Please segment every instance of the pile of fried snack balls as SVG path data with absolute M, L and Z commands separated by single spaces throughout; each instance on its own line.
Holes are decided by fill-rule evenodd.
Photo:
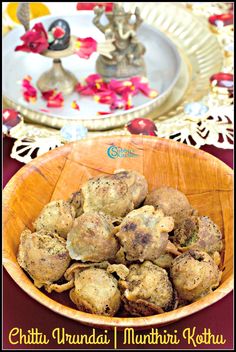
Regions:
M 148 193 L 148 185 L 144 176 L 135 171 L 117 170 L 113 175 L 102 175 L 89 179 L 78 192 L 73 193 L 68 200 L 55 200 L 46 205 L 33 223 L 35 231 L 25 230 L 21 235 L 17 259 L 20 265 L 32 278 L 36 287 L 43 288 L 48 292 L 69 290 L 69 297 L 79 310 L 94 314 L 110 316 L 145 316 L 167 312 L 195 301 L 209 293 L 219 285 L 222 273 L 219 268 L 223 246 L 222 235 L 216 224 L 207 216 L 199 216 L 196 210 L 192 208 L 186 196 L 176 189 L 169 187 L 161 187 Z

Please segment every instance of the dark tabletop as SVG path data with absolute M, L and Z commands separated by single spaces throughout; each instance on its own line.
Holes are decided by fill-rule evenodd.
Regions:
M 110 344 L 102 345 L 87 345 L 83 344 L 71 345 L 67 343 L 58 345 L 51 337 L 52 331 L 56 327 L 65 328 L 65 332 L 69 334 L 92 334 L 94 328 L 85 326 L 77 322 L 64 317 L 57 314 L 40 304 L 27 295 L 11 278 L 3 268 L 3 349 L 97 349 L 110 349 L 114 348 L 113 339 L 114 332 L 111 330 L 107 334 L 111 341 Z M 220 301 L 201 311 L 172 324 L 158 329 L 158 333 L 162 335 L 167 335 L 167 333 L 178 336 L 180 343 L 176 345 L 164 344 L 144 345 L 123 345 L 123 339 L 124 335 L 123 332 L 118 332 L 117 338 L 118 343 L 117 347 L 121 349 L 194 349 L 216 349 L 220 350 L 233 348 L 233 294 L 230 293 Z M 32 333 L 32 328 L 36 329 L 45 334 L 50 341 L 48 344 L 42 345 L 30 343 L 26 344 L 10 344 L 9 339 L 9 334 L 11 330 L 14 334 L 14 328 L 22 329 L 22 333 L 27 334 L 27 329 Z M 3 187 L 8 181 L 24 164 L 10 158 L 11 149 L 14 141 L 8 138 L 3 138 Z M 233 168 L 233 151 L 220 149 L 213 146 L 204 146 L 202 149 L 215 156 Z M 193 344 L 200 340 L 199 334 L 203 337 L 204 329 L 208 333 L 209 339 L 195 347 Z M 185 328 L 190 328 L 190 333 L 193 338 L 188 340 L 181 337 Z M 135 331 L 136 335 L 146 335 L 150 333 L 151 329 L 141 331 Z M 218 337 L 218 341 L 224 341 L 219 345 L 211 342 Z M 103 329 L 96 329 L 96 334 L 104 334 Z M 15 342 L 17 338 L 13 337 L 11 342 Z

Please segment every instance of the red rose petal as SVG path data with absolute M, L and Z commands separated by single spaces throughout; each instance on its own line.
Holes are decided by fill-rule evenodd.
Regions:
M 64 103 L 64 98 L 61 92 L 59 92 L 56 90 L 51 90 L 43 92 L 42 91 L 42 96 L 46 101 L 47 99 L 47 107 L 52 108 L 58 108 L 63 107 Z
M 80 108 L 76 101 L 75 100 L 71 103 L 71 107 L 76 110 L 80 110 Z
M 64 103 L 64 99 L 62 95 L 62 93 L 58 93 L 57 95 L 52 98 L 48 100 L 47 105 L 47 107 L 52 108 L 59 108 L 63 107 Z
M 31 83 L 30 83 L 32 79 L 30 76 L 26 76 L 22 81 L 22 87 L 24 100 L 28 102 L 33 103 L 37 100 L 37 92 L 36 87 L 35 89 Z
M 79 93 L 81 95 L 89 96 L 93 96 L 95 93 L 95 92 L 90 86 L 84 85 L 84 86 L 79 83 L 78 83 L 75 88 L 75 91 Z
M 96 52 L 97 48 L 97 41 L 90 37 L 86 38 L 77 38 L 77 40 L 75 44 L 75 48 L 74 52 L 80 57 L 84 59 L 89 59 L 92 54 L 92 53 Z
M 111 104 L 115 102 L 117 98 L 115 93 L 111 91 L 104 91 L 106 92 L 101 92 L 96 94 L 94 97 L 95 101 L 99 102 L 98 103 L 111 105 Z
M 102 83 L 103 81 L 103 79 L 101 75 L 99 74 L 92 74 L 88 76 L 85 80 L 86 83 L 90 85 L 93 85 L 97 83 Z
M 112 113 L 110 112 L 104 112 L 100 111 L 96 113 L 99 115 L 107 115 Z
M 42 92 L 42 97 L 46 100 L 48 101 L 49 99 L 56 95 L 56 90 L 48 90 L 50 91 L 46 91 Z
M 125 107 L 125 101 L 122 99 L 118 99 L 120 98 L 116 99 L 110 106 L 110 108 L 113 112 L 113 110 L 122 109 Z
M 80 95 L 85 95 L 94 96 L 95 100 L 99 103 L 106 104 L 110 105 L 111 112 L 117 109 L 123 109 L 127 110 L 133 108 L 132 97 L 140 92 L 148 97 L 153 98 L 157 96 L 157 91 L 150 88 L 148 82 L 147 78 L 137 76 L 133 77 L 128 80 L 117 80 L 113 79 L 109 82 L 104 81 L 101 75 L 97 74 L 90 74 L 85 80 L 85 84 L 78 83 L 75 89 Z
M 41 112 L 48 113 L 51 111 L 47 109 L 40 109 Z
M 49 46 L 47 33 L 42 23 L 36 23 L 32 29 L 28 31 L 22 36 L 19 38 L 23 41 L 23 45 L 17 46 L 14 51 L 20 51 L 36 53 L 40 53 L 46 50 Z
M 110 89 L 115 91 L 116 93 L 117 94 L 122 95 L 125 93 L 130 93 L 134 94 L 136 93 L 136 89 L 132 82 L 129 80 L 117 81 L 119 80 L 112 79 L 109 83 L 109 85 L 108 85 Z
M 148 81 L 146 77 L 140 77 L 136 76 L 138 77 L 133 77 L 131 78 L 131 82 L 133 83 L 137 90 L 138 90 L 146 96 L 150 98 L 155 98 L 158 94 L 159 93 L 155 90 L 150 88 Z

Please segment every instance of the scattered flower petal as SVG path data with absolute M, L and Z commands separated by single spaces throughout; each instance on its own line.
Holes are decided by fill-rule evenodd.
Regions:
M 36 23 L 32 29 L 28 31 L 22 36 L 20 38 L 23 42 L 23 44 L 16 47 L 14 51 L 20 51 L 36 53 L 41 53 L 47 49 L 49 45 L 47 33 L 42 23 Z
M 50 91 L 46 91 L 42 92 L 42 96 L 46 101 L 47 99 L 47 101 L 51 98 L 56 94 L 56 90 L 48 90 Z
M 92 74 L 88 76 L 85 80 L 85 82 L 89 85 L 94 85 L 96 83 L 102 83 L 103 81 L 103 79 L 101 75 L 99 74 Z
M 108 89 L 108 85 L 103 79 L 101 75 L 97 74 L 90 74 L 85 80 L 85 81 L 90 88 L 96 93 L 96 92 L 100 92 L 107 91 Z
M 71 103 L 71 107 L 76 110 L 80 110 L 80 108 L 76 101 L 75 100 Z
M 47 109 L 40 109 L 41 112 L 45 113 L 49 113 L 51 111 Z
M 120 98 L 117 98 L 110 106 L 111 111 L 118 110 L 116 109 L 121 109 L 125 108 L 125 103 L 124 99 Z
M 96 93 L 98 94 L 94 95 L 94 100 L 99 103 L 103 104 L 107 104 L 110 105 L 114 103 L 117 99 L 117 97 L 115 93 L 111 91 L 103 91 L 105 92 Z
M 75 89 L 80 95 L 94 96 L 94 100 L 99 103 L 106 104 L 110 105 L 110 112 L 106 112 L 103 114 L 109 114 L 118 109 L 123 109 L 127 110 L 133 108 L 132 99 L 133 96 L 139 93 L 141 93 L 150 98 L 154 98 L 158 95 L 157 91 L 150 88 L 148 81 L 146 77 L 133 77 L 129 79 L 123 80 L 119 80 L 113 79 L 109 82 L 104 81 L 101 75 L 97 74 L 90 74 L 85 80 L 85 84 L 78 83 Z
M 64 100 L 63 96 L 61 92 L 60 92 L 48 100 L 47 105 L 47 107 L 54 108 L 60 108 L 64 106 Z
M 131 81 L 136 88 L 137 89 L 145 95 L 150 98 L 154 98 L 158 96 L 158 92 L 157 91 L 150 88 L 148 80 L 146 77 L 140 77 L 136 76 L 131 78 Z
M 37 92 L 36 87 L 35 89 L 31 83 L 30 83 L 32 79 L 30 76 L 26 76 L 22 81 L 22 87 L 24 100 L 30 103 L 35 103 L 37 99 Z
M 48 91 L 42 92 L 42 96 L 46 101 L 47 99 L 47 107 L 52 108 L 59 108 L 64 106 L 64 98 L 61 92 L 59 92 L 56 90 L 50 90 Z
M 79 93 L 81 95 L 89 96 L 93 96 L 95 94 L 94 90 L 90 87 L 86 85 L 83 86 L 81 83 L 78 83 L 75 88 L 75 91 Z
M 96 115 L 107 115 L 112 113 L 110 112 L 104 112 L 100 111 L 96 113 L 98 114 Z
M 80 57 L 84 59 L 89 59 L 92 53 L 96 52 L 97 48 L 97 41 L 90 37 L 86 38 L 77 38 L 75 45 L 74 52 Z
M 124 92 L 126 93 L 123 93 L 122 98 L 124 102 L 124 106 L 125 110 L 129 110 L 129 109 L 133 108 L 132 101 L 132 93 L 128 92 Z
M 122 95 L 129 92 L 133 94 L 136 94 L 137 91 L 135 85 L 129 80 L 125 80 L 121 81 L 113 79 L 109 82 L 109 87 L 110 89 L 115 91 L 116 93 L 117 94 Z

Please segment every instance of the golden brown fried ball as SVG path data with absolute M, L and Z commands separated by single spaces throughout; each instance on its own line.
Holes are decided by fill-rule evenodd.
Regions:
M 171 278 L 180 298 L 186 300 L 191 301 L 195 301 L 211 292 L 214 288 L 218 287 L 220 282 L 221 276 L 221 272 L 218 268 L 213 259 L 205 252 L 197 250 L 190 250 L 175 258 L 172 264 L 170 271 Z
M 165 251 L 158 259 L 153 260 L 153 263 L 165 269 L 169 269 L 170 268 L 175 257 L 182 254 L 181 252 L 177 250 L 176 246 L 170 241 L 169 240 Z
M 125 181 L 130 191 L 134 205 L 134 209 L 135 208 L 139 207 L 144 200 L 147 195 L 148 191 L 148 185 L 146 180 L 144 176 L 138 172 L 136 171 L 129 170 L 125 170 L 121 169 L 122 170 L 116 170 L 115 172 L 115 176 L 120 179 Z
M 157 259 L 153 260 L 153 263 L 164 269 L 169 269 L 171 266 L 174 259 L 175 258 L 173 254 L 167 252 L 163 254 Z
M 191 216 L 195 211 L 191 206 L 187 198 L 183 193 L 178 190 L 171 187 L 162 187 L 149 193 L 146 198 L 144 204 L 147 205 L 153 205 L 155 208 L 162 209 L 165 215 L 173 217 L 175 223 L 175 227 L 180 223 L 187 217 Z
M 205 251 L 212 254 L 215 252 L 219 252 L 223 249 L 222 235 L 220 230 L 216 224 L 207 216 L 194 216 L 187 218 L 175 229 L 174 233 L 173 242 L 179 250 L 197 249 Z
M 124 216 L 131 211 L 134 207 L 133 201 L 130 192 L 126 183 L 124 180 L 119 179 L 114 175 L 110 175 L 106 176 L 101 176 L 95 177 L 91 179 L 85 184 L 83 186 L 81 190 L 83 206 L 83 212 L 94 211 L 101 211 L 108 215 L 116 218 Z
M 74 275 L 76 271 L 79 271 L 90 268 L 95 268 L 108 269 L 108 267 L 113 267 L 106 261 L 98 263 L 88 263 L 76 262 L 71 265 L 64 273 L 64 278 L 68 281 L 65 283 L 56 283 L 48 285 L 45 285 L 45 287 L 46 291 L 50 293 L 53 291 L 55 291 L 59 293 L 66 291 L 74 287 L 75 275 Z
M 68 203 L 72 205 L 74 207 L 75 211 L 75 217 L 79 217 L 83 213 L 82 202 L 82 196 L 80 191 L 72 193 L 68 200 Z
M 163 252 L 164 254 L 168 241 L 168 232 L 173 230 L 174 223 L 172 217 L 165 217 L 162 210 L 155 210 L 153 206 L 144 206 L 131 212 L 124 218 L 116 235 L 124 252 L 125 256 L 128 261 L 140 261 L 157 259 Z
M 53 201 L 44 206 L 38 217 L 33 224 L 36 231 L 43 230 L 50 232 L 54 232 L 63 237 L 66 238 L 69 231 L 72 228 L 75 217 L 75 208 L 66 201 L 62 200 L 56 200 L 58 201 Z
M 109 264 L 107 268 L 107 272 L 110 273 L 114 273 L 120 278 L 124 280 L 128 275 L 129 274 L 129 270 L 127 266 L 123 264 Z
M 173 288 L 166 271 L 149 261 L 146 261 L 141 264 L 132 264 L 129 268 L 129 273 L 125 280 L 118 281 L 123 292 L 122 299 L 124 302 L 125 309 L 131 314 L 137 316 L 146 316 L 164 312 L 175 308 L 175 296 Z
M 83 214 L 75 220 L 73 227 L 68 234 L 67 239 L 67 248 L 69 252 L 72 259 L 84 261 L 98 262 L 114 258 L 116 253 L 118 250 L 118 244 L 116 239 L 112 233 L 114 227 L 111 222 L 108 221 L 103 213 L 93 212 L 95 211 L 91 211 Z
M 121 301 L 120 292 L 118 288 L 118 283 L 116 279 L 109 273 L 106 270 L 98 268 L 93 267 L 82 270 L 78 270 L 74 272 L 75 277 L 74 282 L 75 287 L 70 291 L 70 297 L 73 302 L 79 310 L 90 313 L 95 314 L 109 316 L 114 316 L 118 310 L 120 306 Z
M 17 258 L 19 265 L 31 276 L 34 281 L 35 286 L 40 288 L 44 285 L 48 285 L 60 279 L 63 275 L 69 265 L 70 261 L 69 253 L 66 248 L 66 241 L 61 237 L 54 233 L 49 233 L 42 230 L 32 233 L 28 230 L 24 230 L 21 235 L 19 248 Z

